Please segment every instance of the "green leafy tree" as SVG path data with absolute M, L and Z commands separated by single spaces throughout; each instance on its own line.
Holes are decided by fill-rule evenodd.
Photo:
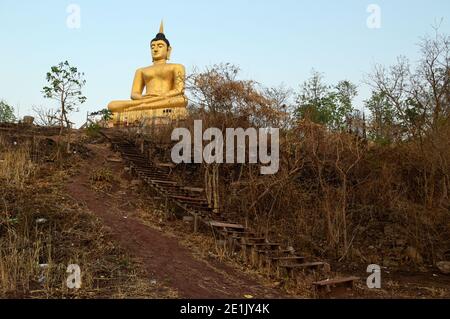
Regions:
M 332 111 L 332 121 L 331 126 L 335 129 L 342 129 L 346 128 L 347 122 L 354 112 L 353 101 L 358 93 L 356 85 L 355 85 L 349 81 L 345 80 L 339 82 L 334 89 L 336 91 L 332 92 L 334 103 Z
M 323 76 L 320 72 L 313 71 L 312 76 L 301 85 L 300 92 L 297 97 L 297 107 L 295 111 L 295 116 L 298 118 L 307 118 L 317 123 L 323 124 L 327 124 L 331 116 L 329 109 L 330 98 L 329 100 L 330 87 L 323 83 Z
M 100 116 L 102 121 L 107 122 L 111 120 L 112 120 L 113 116 L 113 112 L 108 109 L 102 109 L 102 110 L 95 112 L 89 114 L 92 116 Z
M 348 81 L 341 81 L 335 86 L 331 86 L 324 84 L 323 75 L 313 70 L 312 76 L 302 84 L 300 91 L 297 97 L 297 107 L 294 114 L 298 118 L 307 118 L 316 123 L 322 124 L 333 130 L 341 130 L 345 128 L 348 120 L 354 110 L 352 102 L 357 94 L 357 89 L 355 85 Z
M 370 122 L 369 137 L 374 140 L 383 144 L 387 144 L 392 142 L 393 134 L 393 128 L 395 121 L 394 117 L 395 111 L 394 106 L 390 103 L 388 98 L 385 93 L 374 91 L 370 99 L 365 101 L 365 107 L 370 111 L 371 115 Z
M 76 67 L 70 66 L 69 62 L 65 61 L 60 63 L 56 66 L 51 67 L 51 71 L 47 73 L 46 77 L 48 85 L 43 88 L 43 93 L 45 98 L 52 99 L 58 101 L 60 105 L 60 113 L 59 111 L 60 118 L 61 132 L 64 126 L 69 127 L 71 123 L 68 119 L 68 114 L 76 109 L 77 105 L 85 103 L 87 98 L 82 93 L 82 89 L 86 83 L 84 77 L 84 73 L 80 73 Z
M 13 107 L 9 105 L 4 101 L 2 101 L 4 100 L 0 101 L 0 123 L 8 123 L 15 122 L 16 118 L 14 115 L 14 111 Z

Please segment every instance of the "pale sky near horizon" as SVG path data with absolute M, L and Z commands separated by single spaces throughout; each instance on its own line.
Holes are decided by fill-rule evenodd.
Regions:
M 54 106 L 53 102 L 43 99 L 41 91 L 45 83 L 45 75 L 52 65 L 67 60 L 86 74 L 87 83 L 84 92 L 89 101 L 70 117 L 78 125 L 82 124 L 88 111 L 95 111 L 105 107 L 112 100 L 129 98 L 134 73 L 137 68 L 151 64 L 149 42 L 158 31 L 160 20 L 164 18 L 166 35 L 173 46 L 172 62 L 184 64 L 189 72 L 195 67 L 202 69 L 215 63 L 230 62 L 241 67 L 241 78 L 255 80 L 266 86 L 284 85 L 296 90 L 310 75 L 312 69 L 322 72 L 330 85 L 346 78 L 359 86 L 360 95 L 356 100 L 357 107 L 361 108 L 363 100 L 369 97 L 370 91 L 362 81 L 376 63 L 391 65 L 399 55 L 405 55 L 413 61 L 418 58 L 417 44 L 421 36 L 432 33 L 431 26 L 442 18 L 441 32 L 450 33 L 450 0 L 343 0 L 339 1 L 325 0 L 308 1 L 296 0 L 240 0 L 218 1 L 195 0 L 187 1 L 177 0 L 167 1 L 139 0 L 117 1 L 95 0 L 40 0 L 0 0 L 0 97 L 15 107 L 20 117 L 30 114 L 32 105 Z M 371 3 L 381 7 L 381 29 L 372 29 L 367 26 L 368 8 Z M 69 29 L 66 22 L 69 15 L 66 8 L 71 4 L 77 4 L 81 10 L 80 29 Z

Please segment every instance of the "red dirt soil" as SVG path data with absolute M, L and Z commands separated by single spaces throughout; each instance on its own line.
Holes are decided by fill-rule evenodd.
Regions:
M 129 201 L 132 194 L 129 189 L 113 189 L 114 196 L 94 191 L 90 186 L 89 178 L 92 171 L 107 165 L 120 175 L 123 165 L 119 163 L 110 163 L 105 159 L 115 155 L 104 145 L 88 145 L 93 157 L 82 163 L 78 174 L 66 186 L 68 193 L 77 201 L 84 204 L 94 214 L 109 228 L 115 240 L 133 256 L 141 260 L 150 280 L 156 280 L 164 283 L 177 291 L 180 298 L 198 299 L 225 298 L 242 298 L 246 295 L 251 295 L 256 298 L 283 298 L 282 294 L 274 289 L 262 286 L 248 275 L 240 272 L 224 264 L 216 265 L 196 259 L 191 251 L 181 246 L 177 239 L 143 224 L 140 220 L 126 216 L 134 215 L 130 210 L 119 209 L 120 204 Z

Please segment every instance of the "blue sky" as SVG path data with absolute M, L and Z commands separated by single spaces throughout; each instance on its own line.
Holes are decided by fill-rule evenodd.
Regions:
M 33 105 L 55 106 L 52 102 L 42 98 L 41 90 L 45 83 L 45 75 L 51 66 L 67 59 L 86 74 L 87 83 L 84 92 L 88 100 L 71 119 L 81 125 L 88 111 L 94 111 L 105 107 L 110 100 L 129 98 L 134 71 L 139 67 L 151 64 L 149 42 L 157 32 L 160 20 L 164 18 L 166 34 L 173 46 L 172 62 L 184 64 L 189 72 L 195 66 L 201 69 L 214 63 L 228 62 L 238 65 L 242 70 L 241 77 L 255 80 L 266 86 L 277 86 L 283 84 L 294 89 L 310 76 L 312 68 L 323 72 L 328 83 L 334 83 L 345 78 L 360 85 L 360 95 L 356 101 L 359 107 L 369 94 L 369 90 L 361 81 L 375 63 L 392 64 L 398 55 L 405 55 L 414 60 L 418 58 L 417 44 L 419 37 L 432 32 L 431 25 L 444 17 L 441 31 L 450 32 L 450 1 L 446 0 L 340 0 L 307 0 L 231 0 L 227 1 L 195 0 L 188 1 L 176 0 L 169 1 L 137 0 L 120 1 L 104 0 L 74 0 L 70 1 L 52 0 L 0 0 L 0 98 L 15 106 L 21 116 L 29 114 Z M 81 12 L 81 29 L 67 28 L 67 6 L 73 3 L 79 5 Z M 367 28 L 367 6 L 377 4 L 381 9 L 381 29 Z

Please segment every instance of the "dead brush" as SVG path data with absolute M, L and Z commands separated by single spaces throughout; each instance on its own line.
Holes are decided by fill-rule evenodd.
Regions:
M 212 206 L 227 214 L 227 219 L 248 225 L 274 240 L 296 248 L 301 247 L 301 253 L 340 261 L 351 261 L 372 260 L 374 255 L 382 256 L 398 242 L 404 242 L 405 248 L 418 251 L 425 263 L 432 264 L 445 258 L 444 253 L 449 250 L 449 214 L 449 160 L 448 128 L 420 141 L 411 141 L 389 145 L 367 144 L 365 140 L 346 132 L 334 132 L 321 125 L 303 119 L 281 134 L 280 149 L 280 170 L 275 176 L 260 176 L 256 165 L 219 165 L 213 172 L 205 166 L 179 165 L 177 169 L 186 184 L 197 185 L 204 188 Z M 222 127 L 213 121 L 217 118 L 204 113 L 202 118 L 205 126 Z M 399 230 L 389 237 L 387 231 L 393 225 Z M 406 254 L 398 249 L 396 259 L 403 260 Z M 157 138 L 165 142 L 169 138 L 161 131 Z M 218 254 L 225 258 L 226 252 L 217 246 Z M 166 142 L 160 144 L 157 149 L 169 149 Z M 158 153 L 151 156 L 168 157 Z M 185 125 L 191 127 L 189 118 Z M 221 122 L 233 121 L 232 117 Z M 413 267 L 416 263 L 408 261 Z
M 35 171 L 35 167 L 31 160 L 30 153 L 30 148 L 28 144 L 21 146 L 15 146 L 7 148 L 0 153 L 0 180 L 2 180 L 9 185 L 13 185 L 19 188 L 23 188 L 27 180 L 32 176 Z
M 117 181 L 117 179 L 111 170 L 107 168 L 101 168 L 95 170 L 91 172 L 89 179 L 91 184 L 91 186 L 94 190 L 102 192 L 108 192 L 112 190 L 113 186 Z
M 41 240 L 33 240 L 27 232 L 21 234 L 9 226 L 0 247 L 0 294 L 4 296 L 23 296 L 29 291 L 33 289 L 33 284 L 38 284 L 41 275 L 40 262 L 40 257 L 43 253 L 44 247 Z
M 0 189 L 0 298 L 108 298 L 120 291 L 125 295 L 148 296 L 159 297 L 153 294 L 150 285 L 137 285 L 144 275 L 136 266 L 136 262 L 112 242 L 109 235 L 98 220 L 77 204 L 68 199 L 59 187 L 53 186 L 52 190 L 27 187 L 21 191 L 15 188 Z M 69 264 L 79 265 L 81 269 L 82 289 L 72 290 L 68 288 L 66 282 L 68 275 L 66 271 Z M 17 201 L 10 202 L 10 193 L 16 194 Z
M 59 165 L 44 163 L 36 163 L 36 171 L 41 173 L 34 174 L 34 168 L 29 162 L 29 153 L 25 147 L 16 148 L 0 141 L 0 168 L 0 259 L 0 298 L 107 298 L 122 292 L 124 296 L 160 297 L 149 284 L 139 282 L 146 276 L 136 266 L 136 261 L 115 245 L 99 221 L 73 200 L 69 198 L 63 186 L 70 170 L 70 162 L 65 169 L 61 170 Z M 78 264 L 82 272 L 82 290 L 70 290 L 66 283 L 68 275 L 66 271 L 69 264 Z M 93 174 L 92 180 L 101 183 L 113 183 L 112 172 L 103 171 Z

